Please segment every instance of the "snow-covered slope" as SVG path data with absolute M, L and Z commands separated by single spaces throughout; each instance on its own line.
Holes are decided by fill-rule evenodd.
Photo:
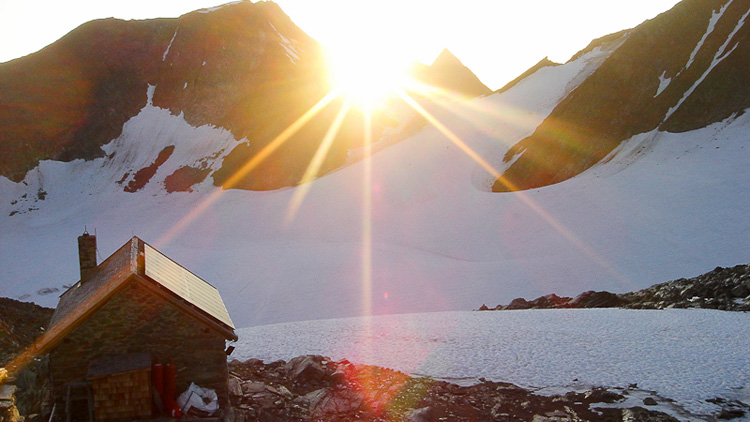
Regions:
M 494 177 L 440 131 L 430 125 L 408 139 L 379 150 L 376 154 L 300 187 L 264 192 L 218 189 L 208 181 L 192 186 L 192 192 L 165 193 L 163 181 L 180 166 L 199 163 L 210 154 L 224 154 L 238 142 L 226 131 L 209 126 L 195 127 L 149 103 L 124 126 L 122 135 L 104 147 L 111 154 L 91 161 L 76 160 L 68 163 L 45 161 L 19 184 L 0 177 L 0 263 L 4 269 L 0 294 L 54 306 L 63 287 L 78 280 L 76 237 L 85 229 L 97 232 L 102 260 L 135 234 L 219 288 L 235 323 L 240 327 L 264 323 L 368 314 L 471 309 L 485 303 L 504 303 L 517 296 L 533 297 L 552 292 L 570 296 L 589 289 L 625 292 L 677 277 L 698 275 L 714 267 L 746 263 L 750 254 L 749 183 L 748 114 L 680 135 L 656 132 L 635 136 L 612 154 L 611 159 L 564 183 L 521 193 L 491 193 Z M 504 93 L 461 103 L 435 103 L 430 107 L 438 121 L 499 171 L 503 152 L 535 129 L 560 101 L 598 67 L 616 43 L 598 48 L 563 66 L 543 68 Z M 170 144 L 176 147 L 141 191 L 129 193 L 118 183 L 124 174 L 151 165 Z M 294 205 L 302 191 L 308 192 L 298 209 Z

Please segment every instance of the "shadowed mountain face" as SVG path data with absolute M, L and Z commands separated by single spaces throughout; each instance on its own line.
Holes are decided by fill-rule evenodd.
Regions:
M 193 126 L 208 124 L 229 129 L 237 139 L 247 138 L 248 142 L 231 153 L 226 163 L 216 174 L 215 183 L 220 185 L 247 159 L 267 144 L 286 127 L 322 98 L 329 89 L 321 47 L 295 26 L 276 4 L 242 2 L 224 7 L 193 12 L 179 18 L 142 21 L 100 20 L 84 24 L 54 44 L 35 54 L 3 64 L 0 69 L 0 174 L 18 182 L 43 159 L 68 161 L 77 158 L 90 159 L 104 154 L 100 147 L 121 134 L 123 125 L 146 105 L 148 85 L 155 86 L 153 104 L 182 116 Z M 292 184 L 299 176 L 331 120 L 331 110 L 321 114 L 253 172 L 237 182 L 238 187 L 265 189 Z M 341 154 L 330 159 L 327 168 L 340 164 Z M 354 142 L 349 134 L 339 136 L 340 143 Z M 207 172 L 188 172 L 194 178 L 206 178 Z M 189 186 L 199 180 L 190 180 L 182 184 Z
M 507 163 L 518 157 L 493 187 L 494 191 L 524 190 L 558 183 L 579 174 L 600 161 L 622 142 L 634 135 L 656 129 L 673 132 L 683 132 L 703 127 L 741 113 L 750 106 L 750 24 L 745 22 L 750 9 L 747 2 L 716 0 L 685 0 L 670 10 L 624 34 L 622 43 L 596 71 L 564 99 L 534 133 L 511 148 L 504 158 Z
M 179 18 L 141 21 L 101 20 L 87 23 L 38 53 L 0 65 L 0 174 L 18 182 L 42 160 L 92 159 L 104 154 L 100 147 L 120 135 L 124 124 L 146 105 L 148 86 L 155 86 L 153 104 L 183 118 L 193 126 L 211 125 L 228 129 L 236 139 L 248 139 L 228 154 L 224 163 L 213 175 L 215 185 L 224 185 L 235 171 L 326 95 L 331 88 L 321 46 L 295 26 L 276 4 L 241 2 L 221 7 L 193 12 Z M 342 103 L 333 101 L 252 172 L 234 182 L 233 187 L 252 189 L 272 189 L 297 183 Z M 347 117 L 322 168 L 323 173 L 342 165 L 348 149 L 360 146 L 362 138 L 362 116 L 352 111 Z M 188 187 L 208 176 L 207 171 L 183 171 L 176 186 Z M 382 128 L 376 118 L 374 128 L 376 135 Z
M 229 129 L 236 139 L 246 138 L 249 142 L 238 145 L 214 176 L 214 184 L 221 185 L 246 161 L 325 95 L 329 89 L 325 63 L 320 46 L 292 23 L 276 4 L 243 2 L 206 13 L 194 12 L 181 17 L 173 30 L 168 48 L 157 60 L 162 70 L 154 95 L 154 106 L 168 109 L 175 115 L 184 113 L 185 120 L 193 126 L 211 125 Z M 313 153 L 321 137 L 318 128 L 311 125 L 305 128 L 252 173 L 236 182 L 239 187 L 269 189 L 291 184 L 300 177 L 307 163 L 302 158 Z M 319 118 L 315 123 L 319 126 L 331 123 Z M 285 155 L 297 156 L 284 162 L 280 157 Z M 205 177 L 206 173 L 194 172 L 193 177 Z
M 0 65 L 0 174 L 19 182 L 40 160 L 49 159 L 67 161 L 78 158 L 90 159 L 103 154 L 100 146 L 119 136 L 124 123 L 146 106 L 148 85 L 156 86 L 153 105 L 167 109 L 176 115 L 183 113 L 186 120 L 193 125 L 210 124 L 227 128 L 238 138 L 246 137 L 261 145 L 279 131 L 278 126 L 289 122 L 326 94 L 326 74 L 320 70 L 324 62 L 318 44 L 300 31 L 274 3 L 241 3 L 212 10 L 197 11 L 178 18 L 141 21 L 101 20 L 87 23 L 38 53 Z
M 77 158 L 90 158 L 103 154 L 99 146 L 118 136 L 124 123 L 146 104 L 146 85 L 158 82 L 160 57 L 174 29 L 175 21 L 159 20 L 135 23 L 109 19 L 85 24 L 52 45 L 35 54 L 0 65 L 0 174 L 18 182 L 42 159 L 53 159 L 67 161 Z
M 168 191 L 185 190 L 210 176 L 217 187 L 265 190 L 297 185 L 344 103 L 342 99 L 333 100 L 246 175 L 233 179 L 233 175 L 331 91 L 331 82 L 321 46 L 297 27 L 274 2 L 244 2 L 189 13 L 178 18 L 135 21 L 108 19 L 88 22 L 40 52 L 0 65 L 0 174 L 18 183 L 42 160 L 91 159 L 105 155 L 101 147 L 122 134 L 124 124 L 146 107 L 148 86 L 153 86 L 153 105 L 181 116 L 192 126 L 209 125 L 229 130 L 236 140 L 246 139 L 230 151 L 215 152 L 224 159 L 210 171 L 187 162 L 178 173 L 169 176 Z M 446 52 L 424 73 L 427 82 L 469 97 L 490 92 L 452 55 Z M 346 115 L 318 174 L 324 174 L 346 164 L 348 151 L 363 146 L 363 113 L 353 108 Z M 139 183 L 128 183 L 126 191 L 135 192 L 144 186 L 159 166 L 156 160 L 152 166 L 132 171 L 141 175 Z M 378 113 L 373 118 L 373 139 L 378 139 L 383 129 L 395 123 Z

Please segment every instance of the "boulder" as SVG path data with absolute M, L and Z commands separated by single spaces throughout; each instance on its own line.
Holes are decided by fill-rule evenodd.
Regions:
M 345 415 L 359 409 L 364 404 L 364 396 L 360 392 L 348 389 L 341 389 L 337 390 L 327 390 L 323 395 L 322 391 L 311 398 L 311 402 L 310 408 L 312 415 L 316 416 L 331 415 Z
M 717 418 L 721 420 L 727 420 L 741 418 L 745 416 L 746 412 L 741 409 L 732 408 L 728 409 L 724 409 L 718 414 Z
M 623 305 L 628 302 L 615 294 L 605 291 L 589 291 L 582 293 L 573 299 L 570 303 L 571 307 L 576 308 L 599 308 L 618 307 Z
M 248 394 L 253 394 L 260 393 L 264 391 L 266 386 L 263 382 L 246 382 L 242 384 L 242 392 L 247 395 Z
M 589 403 L 614 403 L 622 400 L 625 398 L 623 395 L 610 391 L 605 388 L 595 387 L 589 391 L 584 394 L 584 399 Z
M 265 390 L 271 393 L 281 397 L 287 398 L 291 398 L 292 394 L 285 386 L 281 385 L 275 387 L 270 385 L 266 385 Z
M 433 414 L 433 410 L 429 407 L 425 407 L 417 409 L 411 409 L 404 413 L 404 422 L 429 422 L 434 420 Z
M 640 407 L 632 407 L 634 408 L 622 409 L 622 419 L 620 420 L 627 421 L 650 422 L 680 422 L 675 418 L 662 412 L 654 411 L 649 411 Z
M 15 394 L 18 388 L 15 385 L 7 384 L 4 385 L 0 385 L 0 401 L 9 401 L 14 402 L 15 398 Z
M 656 400 L 654 398 L 650 397 L 647 397 L 643 399 L 643 401 L 644 405 L 651 406 L 655 406 L 658 404 Z
M 322 363 L 324 359 L 322 356 L 310 355 L 301 356 L 291 359 L 285 366 L 285 370 L 289 378 L 302 382 L 311 381 L 318 381 L 323 379 L 328 375 L 330 375 L 328 370 L 324 364 Z
M 294 401 L 302 405 L 305 405 L 312 409 L 316 408 L 320 403 L 328 394 L 330 390 L 327 388 L 321 388 L 321 389 L 313 391 L 303 396 L 299 397 Z
M 228 381 L 228 391 L 231 397 L 237 397 L 242 396 L 243 392 L 241 381 L 239 378 L 230 375 Z
M 510 414 L 511 409 L 501 401 L 497 402 L 491 410 L 490 415 L 493 420 L 510 420 L 511 415 Z
M 743 298 L 747 296 L 750 292 L 745 284 L 739 284 L 732 288 L 731 293 L 733 297 L 738 298 Z
M 329 376 L 332 383 L 337 384 L 343 384 L 347 382 L 349 378 L 347 371 L 342 368 L 339 368 Z

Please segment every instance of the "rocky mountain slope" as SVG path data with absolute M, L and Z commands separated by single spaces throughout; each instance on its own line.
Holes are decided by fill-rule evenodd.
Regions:
M 12 299 L 0 297 L 0 367 L 7 366 L 14 357 L 43 333 L 53 313 L 53 309 L 41 307 L 32 303 L 20 302 Z
M 680 133 L 704 127 L 743 113 L 750 105 L 750 22 L 746 23 L 750 8 L 747 2 L 718 0 L 684 0 L 668 11 L 627 32 L 615 34 L 592 43 L 589 49 L 616 42 L 617 47 L 595 72 L 567 96 L 532 134 L 507 151 L 503 160 L 511 164 L 492 188 L 497 192 L 529 189 L 561 182 L 583 172 L 604 159 L 621 143 L 635 135 L 655 130 Z
M 260 150 L 285 128 L 322 98 L 329 88 L 321 47 L 291 22 L 276 4 L 269 2 L 239 2 L 225 6 L 189 13 L 179 18 L 142 21 L 100 20 L 87 23 L 38 53 L 0 65 L 0 157 L 0 174 L 18 182 L 43 159 L 67 161 L 79 158 L 88 160 L 105 154 L 101 147 L 122 134 L 124 124 L 147 104 L 147 88 L 154 85 L 153 104 L 185 119 L 191 126 L 211 125 L 228 129 L 236 139 L 246 139 L 231 151 L 219 151 L 194 163 L 185 163 L 172 177 L 183 180 L 174 189 L 184 190 L 213 173 L 215 185 L 223 185 L 244 159 Z M 248 188 L 266 189 L 295 184 L 306 164 L 302 159 L 312 154 L 335 112 L 332 107 L 310 123 L 253 175 L 237 181 L 237 185 Z M 124 173 L 121 179 L 129 192 L 140 189 L 148 180 L 143 175 L 139 181 L 134 176 L 142 169 L 134 168 L 132 173 Z M 324 168 L 341 165 L 339 156 Z M 342 143 L 353 142 L 349 134 L 338 139 Z M 170 151 L 164 148 L 162 161 L 169 157 Z
M 123 134 L 123 125 L 147 105 L 147 87 L 154 86 L 152 104 L 182 117 L 192 126 L 210 125 L 228 130 L 240 143 L 228 151 L 217 151 L 194 162 L 187 162 L 171 175 L 169 191 L 186 190 L 210 176 L 216 186 L 261 190 L 275 189 L 297 184 L 341 107 L 342 99 L 336 99 L 323 108 L 252 172 L 229 183 L 229 179 L 250 159 L 261 151 L 288 127 L 329 93 L 331 82 L 321 46 L 296 26 L 275 3 L 245 1 L 189 13 L 176 19 L 133 21 L 106 19 L 86 23 L 40 52 L 0 65 L 0 174 L 18 183 L 42 160 L 70 161 L 78 158 L 88 160 L 106 155 L 100 147 Z M 321 168 L 321 175 L 346 163 L 348 151 L 363 147 L 363 126 L 361 113 L 353 110 L 346 116 Z M 153 168 L 142 167 L 123 174 L 121 180 L 127 192 L 139 190 L 172 151 L 163 148 L 153 162 Z M 447 81 L 433 76 L 434 83 L 451 82 L 450 88 L 459 90 L 466 82 L 471 89 L 483 86 L 467 68 L 451 72 Z M 374 139 L 393 121 L 379 114 L 374 117 Z M 462 77 L 462 71 L 475 79 L 468 82 L 452 80 Z

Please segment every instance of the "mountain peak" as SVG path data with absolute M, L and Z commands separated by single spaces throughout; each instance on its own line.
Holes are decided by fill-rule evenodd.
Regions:
M 456 66 L 465 67 L 461 61 L 451 52 L 445 47 L 434 61 L 431 67 L 435 68 L 458 67 Z
M 489 88 L 482 83 L 473 72 L 460 61 L 455 55 L 445 48 L 430 66 L 419 65 L 414 67 L 412 71 L 414 78 L 424 83 L 444 90 L 451 93 L 451 95 L 460 99 L 467 99 L 489 94 L 492 92 Z

